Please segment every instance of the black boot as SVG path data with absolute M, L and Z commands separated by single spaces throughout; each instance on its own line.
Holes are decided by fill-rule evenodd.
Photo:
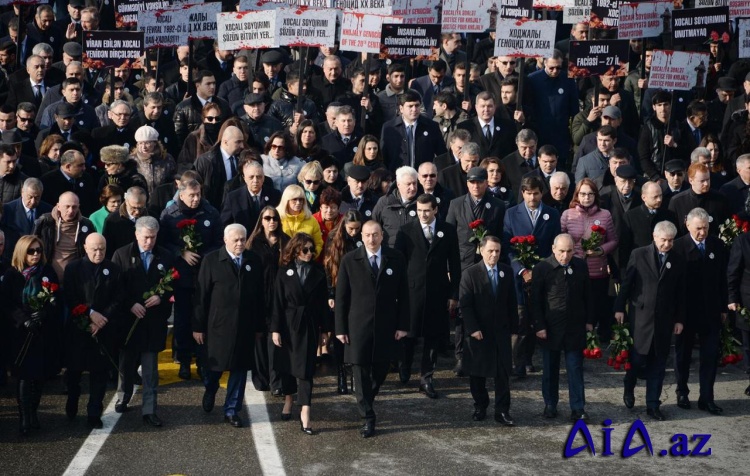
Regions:
M 40 404 L 42 393 L 42 380 L 31 381 L 31 391 L 30 414 L 30 427 L 37 430 L 41 428 L 40 423 L 38 417 L 38 408 Z
M 342 395 L 348 394 L 347 381 L 347 376 L 345 367 L 342 365 L 338 365 L 338 393 Z
M 17 401 L 19 412 L 19 431 L 21 435 L 28 435 L 30 428 L 30 401 L 31 397 L 30 392 L 30 382 L 25 380 L 19 380 L 17 387 Z

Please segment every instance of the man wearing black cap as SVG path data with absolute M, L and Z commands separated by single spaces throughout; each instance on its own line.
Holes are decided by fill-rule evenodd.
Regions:
M 57 134 L 62 136 L 66 141 L 70 141 L 72 134 L 80 129 L 78 125 L 75 121 L 76 114 L 75 109 L 71 104 L 65 103 L 60 103 L 55 107 L 54 121 L 50 126 L 41 130 L 36 138 L 36 148 L 39 150 L 44 139 L 51 134 Z
M 615 172 L 614 185 L 610 185 L 602 188 L 600 192 L 601 198 L 601 203 L 600 207 L 609 211 L 612 217 L 617 236 L 621 236 L 625 214 L 630 210 L 640 206 L 642 202 L 641 195 L 641 188 L 635 183 L 638 176 L 637 172 L 633 166 L 626 164 L 618 167 Z
M 85 0 L 68 0 L 67 11 L 68 17 L 58 14 L 58 18 L 55 23 L 59 30 L 64 33 L 65 37 L 68 41 L 81 43 L 82 39 L 82 30 L 81 21 L 82 11 L 86 4 Z
M 273 93 L 277 88 L 281 88 L 286 82 L 286 74 L 283 68 L 287 58 L 287 55 L 280 50 L 276 49 L 270 49 L 262 54 L 261 61 L 264 72 L 271 82 L 268 91 L 269 95 Z
M 37 156 L 24 154 L 23 142 L 30 140 L 25 138 L 15 129 L 13 130 L 7 130 L 2 132 L 2 143 L 10 145 L 15 148 L 18 159 L 18 164 L 27 176 L 32 177 L 40 177 L 42 173 L 42 169 Z
M 350 78 L 351 82 L 351 90 L 346 92 L 339 100 L 341 103 L 350 107 L 354 110 L 354 117 L 357 122 L 361 122 L 363 108 L 365 112 L 364 132 L 370 134 L 379 135 L 383 123 L 382 112 L 379 99 L 371 87 L 366 98 L 364 97 L 365 83 L 365 73 L 363 68 L 357 68 L 352 73 Z M 378 61 L 372 60 L 370 63 L 370 72 L 379 70 L 380 66 Z
M 356 210 L 360 212 L 363 220 L 371 219 L 377 200 L 373 193 L 367 186 L 371 174 L 370 169 L 365 166 L 357 165 L 352 165 L 347 171 L 347 175 L 346 180 L 347 184 L 342 190 L 342 202 L 340 206 L 340 213 L 344 214 L 350 210 Z M 327 168 L 323 162 L 321 162 L 323 169 Z
M 724 117 L 728 104 L 734 97 L 738 87 L 737 82 L 733 77 L 726 76 L 718 79 L 717 82 L 716 93 L 717 97 L 707 103 L 708 111 L 708 129 L 715 132 L 721 131 Z
M 246 129 L 249 133 L 248 141 L 251 146 L 256 147 L 259 151 L 263 149 L 270 136 L 275 132 L 283 130 L 284 126 L 279 120 L 266 113 L 264 95 L 255 93 L 250 93 L 245 96 L 243 108 L 244 112 L 240 117 Z M 235 61 L 236 66 L 240 57 L 239 56 Z
M 15 147 L 3 142 L 0 146 L 0 199 L 3 203 L 7 203 L 20 197 L 23 183 L 29 176 L 23 174 L 18 166 L 18 156 Z
M 750 98 L 750 72 L 748 72 L 744 79 L 742 86 L 744 90 L 744 94 L 740 95 L 728 100 L 723 120 L 723 131 L 724 131 L 731 122 L 733 114 L 738 111 L 744 111 L 748 96 Z M 721 134 L 724 135 L 724 132 Z
M 663 199 L 662 208 L 667 209 L 673 196 L 690 188 L 690 186 L 686 180 L 686 170 L 685 163 L 679 159 L 669 160 L 665 165 L 665 174 L 666 182 L 659 182 L 661 186 L 663 194 Z
M 52 64 L 51 67 L 58 69 L 62 71 L 66 71 L 66 68 L 71 62 L 76 61 L 80 62 L 82 55 L 82 47 L 81 43 L 69 41 L 63 45 L 62 52 L 62 60 Z

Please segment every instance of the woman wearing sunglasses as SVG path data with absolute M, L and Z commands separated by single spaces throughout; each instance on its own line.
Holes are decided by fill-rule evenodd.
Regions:
M 195 160 L 199 156 L 210 150 L 213 145 L 217 143 L 221 126 L 221 110 L 218 104 L 212 102 L 206 104 L 202 110 L 202 124 L 187 136 L 178 157 L 178 164 L 181 171 L 190 166 Z
M 319 162 L 315 161 L 304 164 L 297 176 L 299 185 L 303 187 L 308 205 L 312 213 L 317 213 L 320 208 L 320 195 L 323 188 L 323 171 Z
M 322 268 L 314 261 L 315 245 L 313 238 L 305 233 L 297 233 L 290 241 L 284 250 L 276 280 L 276 291 L 270 328 L 275 349 L 273 360 L 273 369 L 282 374 L 282 392 L 286 396 L 281 418 L 286 421 L 291 419 L 294 392 L 298 395 L 297 402 L 301 407 L 300 417 L 301 431 L 309 436 L 314 434 L 310 422 L 311 401 L 318 333 L 326 307 L 326 277 Z
M 270 319 L 275 289 L 275 282 L 282 251 L 290 240 L 289 236 L 282 231 L 280 223 L 280 216 L 277 210 L 269 205 L 261 210 L 257 223 L 246 243 L 246 248 L 255 252 L 260 258 L 263 268 L 267 324 L 270 328 Z M 281 380 L 269 365 L 270 357 L 269 351 L 273 353 L 273 345 L 268 332 L 256 339 L 255 352 L 256 372 L 252 372 L 252 378 L 255 389 L 259 391 L 266 391 L 271 390 L 274 396 L 281 396 Z
M 294 141 L 285 133 L 280 131 L 273 133 L 266 143 L 264 150 L 264 154 L 261 156 L 265 175 L 273 180 L 274 187 L 278 190 L 283 192 L 287 186 L 291 185 L 296 183 L 298 174 L 303 165 L 302 161 L 295 155 Z
M 11 342 L 11 358 L 14 365 L 14 372 L 17 379 L 17 400 L 20 422 L 19 430 L 22 435 L 27 435 L 30 429 L 40 429 L 37 413 L 41 398 L 43 382 L 56 358 L 56 345 L 51 345 L 60 331 L 58 326 L 57 301 L 50 301 L 39 307 L 33 304 L 41 290 L 57 288 L 58 280 L 56 273 L 47 263 L 41 240 L 35 236 L 27 235 L 20 238 L 14 250 L 10 267 L 3 276 L 2 299 L 6 317 L 12 325 Z
M 288 236 L 293 236 L 297 233 L 307 233 L 313 238 L 315 245 L 314 257 L 321 253 L 323 248 L 323 242 L 321 230 L 316 219 L 312 217 L 306 196 L 304 190 L 299 185 L 289 185 L 284 191 L 279 205 L 277 209 L 281 218 L 282 229 Z

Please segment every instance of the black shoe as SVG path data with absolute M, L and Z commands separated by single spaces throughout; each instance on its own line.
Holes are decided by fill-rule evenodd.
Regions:
M 583 410 L 573 410 L 571 414 L 571 420 L 574 421 L 583 420 L 584 422 L 588 421 L 589 417 L 587 413 Z
M 287 421 L 291 420 L 292 415 L 291 411 L 290 413 L 283 413 L 282 411 L 281 416 L 281 420 L 283 421 Z
M 93 429 L 99 429 L 103 428 L 103 423 L 100 417 L 92 416 L 88 416 L 87 418 L 87 422 L 89 426 Z
M 347 377 L 345 368 L 341 365 L 338 372 L 337 390 L 338 394 L 344 395 L 349 393 L 347 386 Z
M 420 385 L 420 392 L 424 393 L 427 397 L 432 399 L 436 399 L 438 398 L 438 394 L 435 390 L 431 382 L 428 382 L 428 383 Z
M 713 402 L 704 402 L 698 401 L 698 408 L 703 411 L 706 411 L 714 415 L 721 415 L 724 410 Z
M 551 405 L 546 405 L 543 412 L 543 416 L 550 419 L 558 417 L 557 416 L 557 411 L 555 407 Z
M 204 412 L 208 413 L 212 411 L 215 405 L 215 398 L 216 394 L 205 390 L 202 400 L 202 407 Z
M 496 422 L 497 422 L 505 426 L 511 427 L 514 426 L 514 422 L 512 418 L 509 414 L 510 413 L 500 412 L 495 412 L 494 418 Z
M 401 383 L 404 384 L 408 383 L 410 379 L 411 375 L 411 371 L 409 367 L 403 366 L 399 366 L 399 378 Z
M 481 421 L 485 419 L 486 417 L 486 409 L 475 409 L 472 415 L 472 420 L 475 421 Z
M 456 365 L 455 366 L 453 370 L 454 374 L 459 377 L 463 377 L 465 376 L 465 372 L 464 372 L 462 359 L 457 359 Z
M 521 368 L 515 370 L 511 372 L 511 376 L 516 378 L 519 379 L 524 379 L 527 377 L 526 370 L 525 368 Z
M 183 380 L 188 380 L 191 378 L 191 374 L 190 365 L 189 363 L 185 364 L 180 364 L 180 368 L 178 373 L 178 377 Z
M 647 415 L 658 421 L 664 421 L 667 419 L 666 418 L 659 408 L 655 408 L 651 409 L 647 409 Z
M 302 432 L 306 434 L 311 436 L 315 434 L 314 430 L 310 427 L 304 427 L 303 423 L 300 420 L 301 430 Z
M 124 413 L 129 411 L 128 403 L 126 402 L 120 402 L 118 401 L 115 406 L 115 412 L 118 413 Z
M 270 393 L 275 397 L 282 397 L 283 395 L 282 390 L 280 389 L 275 389 Z
M 537 370 L 534 365 L 527 365 L 525 369 L 527 373 L 536 373 L 537 371 Z
M 361 427 L 360 431 L 360 434 L 362 438 L 369 438 L 375 435 L 375 422 L 370 420 L 369 420 Z
M 744 393 L 746 396 L 750 396 L 750 385 L 745 389 Z
M 691 409 L 691 404 L 687 395 L 681 394 L 677 396 L 677 406 L 683 409 Z
M 235 414 L 230 416 L 225 414 L 224 421 L 228 423 L 233 427 L 236 428 L 240 428 L 243 426 L 242 421 L 239 416 Z
M 625 405 L 628 409 L 632 409 L 634 407 L 635 401 L 634 392 L 635 391 L 626 389 L 624 392 L 623 399 Z
M 148 415 L 143 415 L 143 422 L 150 425 L 155 427 L 159 427 L 163 426 L 163 422 L 160 419 L 156 414 L 146 414 Z
M 71 421 L 75 419 L 78 413 L 78 400 L 74 399 L 68 398 L 66 402 L 65 411 L 67 418 Z

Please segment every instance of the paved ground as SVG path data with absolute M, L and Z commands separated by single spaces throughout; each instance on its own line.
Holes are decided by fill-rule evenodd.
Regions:
M 491 418 L 479 424 L 471 421 L 472 406 L 467 380 L 453 377 L 448 359 L 443 359 L 435 382 L 441 398 L 433 402 L 418 393 L 416 380 L 402 386 L 392 373 L 376 403 L 378 430 L 375 438 L 364 440 L 358 436 L 359 421 L 353 396 L 337 396 L 332 369 L 322 364 L 314 391 L 313 419 L 318 435 L 310 437 L 300 433 L 298 421 L 280 422 L 281 400 L 253 390 L 247 396 L 248 408 L 255 417 L 253 426 L 237 430 L 223 423 L 220 407 L 224 397 L 223 389 L 217 396 L 217 407 L 211 415 L 201 412 L 202 387 L 197 380 L 181 381 L 176 378 L 176 369 L 165 352 L 161 366 L 162 382 L 158 413 L 166 425 L 158 430 L 142 425 L 136 396 L 134 410 L 119 417 L 112 412 L 105 419 L 106 426 L 118 419 L 98 453 L 88 461 L 79 449 L 101 440 L 101 432 L 89 433 L 83 416 L 69 423 L 64 414 L 65 397 L 59 394 L 59 383 L 49 384 L 40 409 L 43 429 L 24 439 L 17 436 L 17 416 L 11 388 L 0 389 L 0 475 L 43 475 L 76 474 L 101 475 L 138 474 L 149 475 L 296 474 L 432 474 L 590 474 L 596 472 L 611 474 L 748 474 L 750 399 L 742 394 L 749 381 L 740 367 L 722 369 L 716 384 L 716 401 L 726 412 L 721 418 L 695 409 L 688 411 L 676 408 L 671 371 L 667 375 L 662 407 L 669 421 L 652 423 L 645 414 L 643 385 L 636 389 L 636 408 L 628 411 L 622 403 L 622 372 L 614 372 L 602 361 L 585 361 L 586 394 L 591 422 L 589 426 L 598 456 L 583 452 L 571 459 L 563 459 L 563 449 L 570 430 L 566 392 L 562 393 L 558 420 L 541 419 L 541 374 L 531 374 L 526 380 L 512 380 L 512 412 L 518 427 L 500 428 Z M 710 457 L 659 457 L 659 451 L 671 448 L 670 437 L 675 433 L 712 435 L 704 450 L 711 448 Z M 654 457 L 643 451 L 628 459 L 621 458 L 621 447 L 632 421 L 642 418 L 654 447 Z M 612 457 L 603 457 L 601 421 L 612 419 Z M 276 447 L 280 458 L 278 467 L 273 465 Z M 110 404 L 114 391 L 109 391 L 104 405 Z M 267 410 L 271 423 L 262 422 Z M 637 436 L 632 446 L 644 444 Z M 579 434 L 574 446 L 584 443 Z M 86 413 L 83 398 L 80 411 Z

